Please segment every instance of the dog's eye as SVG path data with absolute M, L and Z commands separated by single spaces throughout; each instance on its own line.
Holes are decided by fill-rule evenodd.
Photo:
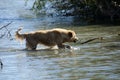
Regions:
M 70 37 L 74 36 L 73 35 L 72 32 L 69 32 L 68 35 Z

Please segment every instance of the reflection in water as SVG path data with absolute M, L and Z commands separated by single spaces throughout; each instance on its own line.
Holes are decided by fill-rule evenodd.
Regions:
M 46 49 L 35 51 L 21 51 L 19 50 L 15 52 L 2 52 L 1 56 L 4 63 L 5 64 L 4 67 L 0 73 L 1 76 L 0 79 L 4 79 L 3 78 L 7 80 L 12 79 L 23 80 L 30 79 L 28 80 L 41 79 L 46 80 L 46 79 L 50 80 L 65 79 L 71 80 L 72 79 L 94 79 L 100 79 L 104 80 L 109 79 L 119 79 L 119 53 L 120 51 L 117 49 L 116 51 L 105 49 L 105 47 L 99 47 L 98 45 L 98 47 L 90 45 L 92 47 L 86 47 L 83 45 L 85 47 L 81 47 L 81 49 L 69 50 L 50 50 Z M 15 77 L 13 76 L 16 75 Z M 102 44 L 100 45 L 102 46 Z

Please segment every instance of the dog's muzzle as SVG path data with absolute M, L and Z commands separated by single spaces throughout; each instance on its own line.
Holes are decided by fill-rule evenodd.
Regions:
M 78 38 L 75 38 L 73 42 L 76 43 L 78 40 Z

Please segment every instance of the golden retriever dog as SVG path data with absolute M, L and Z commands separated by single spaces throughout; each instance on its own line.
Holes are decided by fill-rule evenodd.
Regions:
M 21 28 L 17 30 L 15 35 L 16 39 L 20 39 L 21 40 L 25 39 L 26 41 L 26 49 L 29 50 L 34 50 L 36 49 L 38 44 L 42 44 L 50 47 L 51 48 L 55 46 L 56 45 L 57 45 L 59 49 L 63 49 L 67 48 L 71 49 L 72 48 L 68 45 L 63 44 L 66 42 L 75 42 L 79 39 L 76 37 L 76 33 L 74 31 L 65 29 L 57 28 L 49 30 L 41 30 L 28 33 L 22 34 L 21 34 L 18 32 L 22 29 Z

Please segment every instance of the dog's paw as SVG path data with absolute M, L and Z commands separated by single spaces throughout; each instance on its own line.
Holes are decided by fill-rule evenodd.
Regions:
M 69 45 L 64 45 L 66 50 L 67 47 L 67 49 L 71 49 L 73 48 Z

